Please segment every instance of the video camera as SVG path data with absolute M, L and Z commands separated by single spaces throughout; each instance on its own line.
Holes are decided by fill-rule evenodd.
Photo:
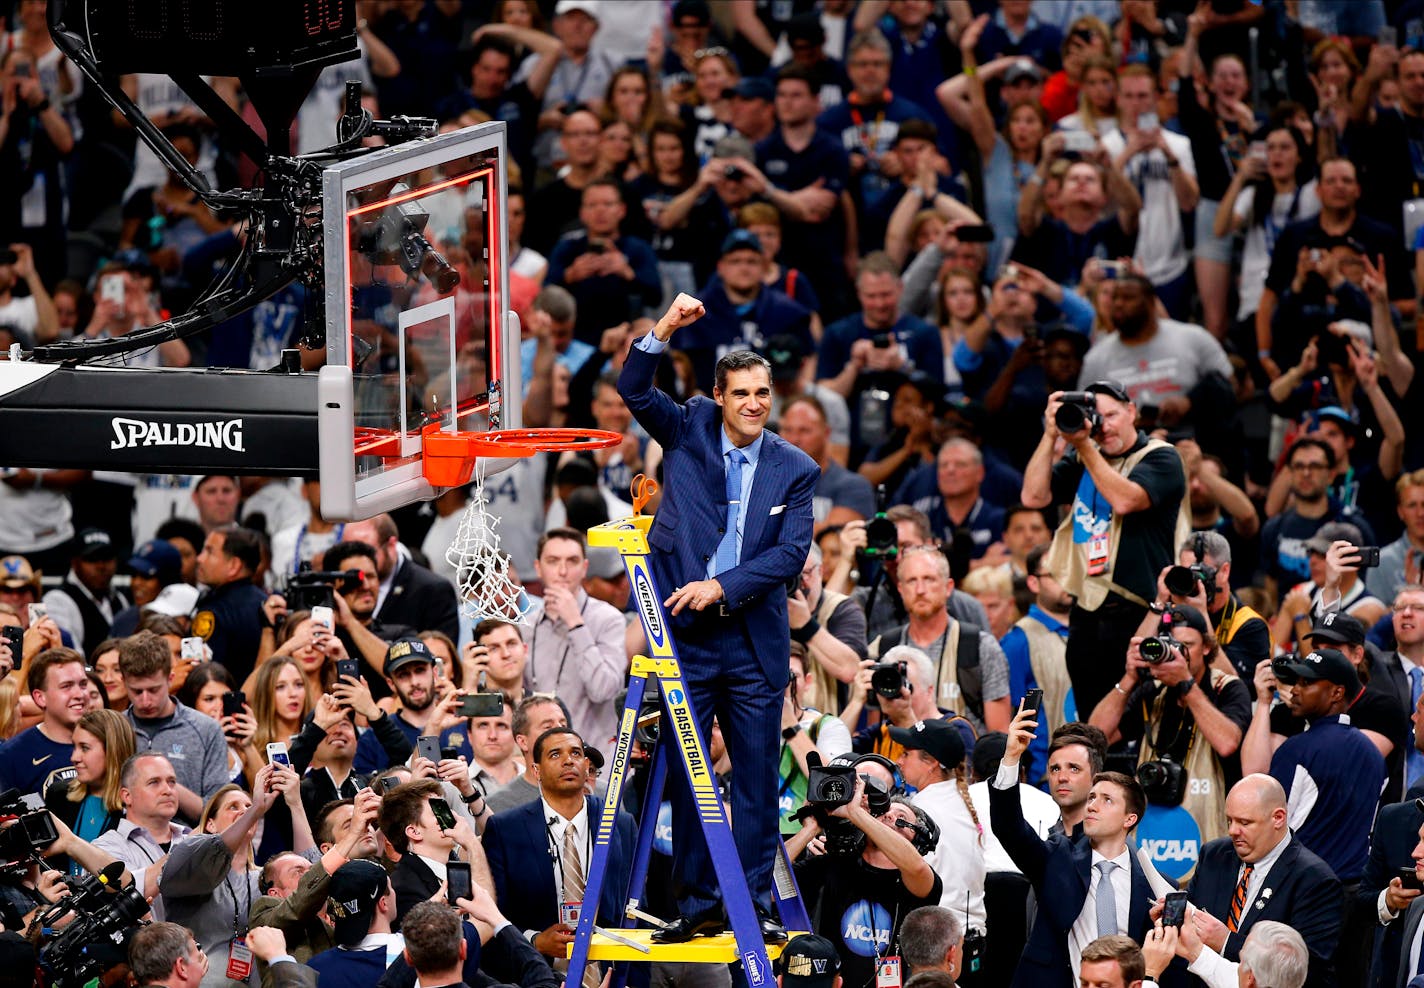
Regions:
M 1064 434 L 1075 433 L 1085 429 L 1091 434 L 1101 426 L 1101 418 L 1096 407 L 1096 393 L 1084 391 L 1064 392 L 1054 418 L 1056 427 Z
M 813 816 L 825 834 L 826 840 L 825 848 L 828 855 L 849 857 L 858 856 L 865 847 L 866 835 L 848 819 L 831 816 L 830 811 L 849 804 L 854 794 L 857 777 L 864 780 L 868 812 L 878 817 L 887 812 L 891 804 L 891 793 L 873 776 L 857 773 L 855 763 L 837 759 L 830 764 L 822 764 L 819 753 L 813 751 L 807 755 L 808 775 L 806 804 L 793 815 L 800 821 Z
M 1208 602 L 1214 597 L 1217 590 L 1216 586 L 1217 568 L 1207 565 L 1203 561 L 1206 556 L 1205 540 L 1202 533 L 1196 533 L 1193 542 L 1193 552 L 1197 561 L 1189 566 L 1171 566 L 1164 578 L 1164 583 L 1168 591 L 1176 596 L 1189 597 L 1194 594 L 1198 583 L 1205 589 Z
M 126 960 L 128 939 L 151 907 L 135 886 L 117 887 L 125 865 L 114 861 L 97 876 L 82 874 L 65 878 L 71 892 L 36 917 L 30 929 L 39 929 L 45 941 L 39 948 L 39 963 L 47 975 L 46 983 L 58 988 L 80 988 L 113 966 Z M 54 926 L 62 917 L 73 914 L 72 920 L 60 931 Z
M 316 606 L 335 607 L 335 593 L 357 588 L 362 583 L 362 573 L 354 568 L 343 572 L 311 570 L 307 568 L 289 576 L 284 589 L 283 596 L 290 610 L 309 610 Z
M 0 824 L 16 821 L 0 831 L 0 864 L 15 864 L 31 860 L 59 838 L 51 816 L 44 806 L 43 799 L 38 793 L 22 793 L 15 788 L 0 794 Z

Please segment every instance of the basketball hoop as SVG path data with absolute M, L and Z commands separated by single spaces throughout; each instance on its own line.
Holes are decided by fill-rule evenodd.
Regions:
M 510 579 L 508 557 L 500 549 L 500 538 L 496 530 L 500 519 L 489 512 L 484 487 L 484 458 L 526 458 L 542 452 L 608 448 L 619 445 L 625 439 L 621 433 L 591 429 L 528 429 L 473 433 L 428 433 L 422 436 L 424 476 L 436 487 L 456 487 L 473 481 L 474 487 L 454 539 L 446 552 L 446 560 L 457 571 L 458 593 L 463 613 L 473 621 L 494 618 L 522 624 L 530 605 L 520 586 Z

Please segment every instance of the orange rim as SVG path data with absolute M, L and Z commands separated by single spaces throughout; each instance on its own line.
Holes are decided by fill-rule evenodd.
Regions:
M 432 432 L 422 436 L 422 466 L 424 475 L 431 484 L 438 487 L 453 487 L 468 483 L 472 475 L 475 460 L 479 458 L 526 458 L 540 452 L 606 448 L 620 444 L 624 438 L 622 434 L 606 430 L 588 429 L 550 429 L 501 430 L 483 433 L 468 432 L 448 433 Z

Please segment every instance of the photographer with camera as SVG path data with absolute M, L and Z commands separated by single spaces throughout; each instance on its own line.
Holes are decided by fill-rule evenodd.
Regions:
M 815 665 L 803 645 L 793 641 L 790 653 L 791 678 L 785 693 L 781 717 L 783 738 L 780 755 L 778 796 L 782 833 L 789 834 L 800 828 L 791 815 L 804 804 L 810 754 L 818 754 L 822 760 L 828 761 L 852 750 L 849 729 L 836 716 L 808 706 L 816 681 Z
M 1263 617 L 1240 601 L 1230 589 L 1232 554 L 1230 542 L 1216 531 L 1199 531 L 1179 547 L 1179 564 L 1166 569 L 1159 579 L 1157 603 L 1160 607 L 1203 605 L 1219 646 L 1243 681 L 1252 676 L 1260 662 L 1272 656 L 1271 630 Z
M 839 716 L 848 730 L 854 730 L 869 705 L 879 705 L 880 721 L 855 731 L 852 738 L 852 750 L 860 754 L 871 753 L 893 759 L 898 757 L 901 747 L 888 734 L 892 727 L 910 728 L 920 718 L 915 709 L 917 702 L 928 709 L 931 720 L 939 715 L 933 701 L 933 691 L 925 687 L 933 672 L 933 665 L 925 654 L 910 646 L 897 646 L 884 653 L 881 661 L 867 660 L 863 662 L 856 680 L 851 686 L 851 698 Z
M 907 549 L 899 559 L 895 579 L 909 618 L 906 624 L 885 632 L 870 645 L 871 655 L 882 655 L 896 645 L 906 644 L 930 656 L 935 673 L 927 685 L 934 703 L 972 722 L 976 734 L 1006 729 L 1012 712 L 1009 696 L 1008 665 L 997 640 L 989 633 L 950 617 L 946 607 L 954 586 L 946 556 L 935 547 Z
M 1240 679 L 1210 666 L 1217 643 L 1201 611 L 1191 606 L 1173 606 L 1146 620 L 1139 631 L 1156 631 L 1154 636 L 1134 636 L 1127 650 L 1125 675 L 1094 709 L 1089 721 L 1107 733 L 1110 743 L 1139 742 L 1137 776 L 1151 805 L 1185 808 L 1196 822 L 1203 842 L 1224 835 L 1225 792 L 1241 775 L 1238 751 L 1251 719 L 1251 692 Z
M 822 549 L 813 542 L 803 568 L 798 589 L 788 596 L 788 617 L 793 641 L 803 645 L 807 653 L 806 670 L 815 693 L 814 701 L 824 713 L 839 714 L 849 684 L 853 683 L 859 670 L 859 664 L 866 656 L 866 640 L 865 613 L 849 596 L 826 589 L 823 582 Z M 802 694 L 801 700 L 810 703 L 809 694 Z
M 1154 896 L 1136 856 L 1130 850 L 1129 837 L 1147 807 L 1141 785 L 1129 775 L 1102 771 L 1094 777 L 1081 833 L 1054 835 L 1045 840 L 1024 820 L 1019 793 L 1019 763 L 1035 735 L 1038 711 L 1025 708 L 1016 715 L 1009 732 L 1004 756 L 989 788 L 992 830 L 1034 889 L 1040 904 L 1012 985 L 1063 985 L 1076 978 L 1085 948 L 1098 937 L 1123 933 L 1141 943 L 1151 925 L 1149 912 Z
M 821 808 L 807 819 L 801 833 L 808 839 L 827 833 L 827 853 L 805 855 L 795 864 L 795 875 L 814 925 L 812 932 L 831 940 L 842 960 L 842 972 L 846 985 L 868 985 L 882 969 L 886 958 L 901 956 L 898 942 L 901 923 L 914 908 L 940 904 L 944 882 L 922 855 L 932 850 L 931 829 L 904 797 L 892 797 L 863 775 L 857 777 L 849 802 Z M 850 823 L 850 828 L 834 825 L 832 821 Z M 840 779 L 836 781 L 843 787 L 850 779 Z M 840 839 L 828 839 L 834 832 Z
M 1115 657 L 1124 656 L 1155 595 L 1157 575 L 1173 561 L 1175 548 L 1190 535 L 1185 472 L 1179 455 L 1168 443 L 1149 438 L 1136 427 L 1137 409 L 1121 383 L 1098 380 L 1081 392 L 1057 392 L 1049 398 L 1042 439 L 1025 469 L 1022 502 L 1032 508 L 1067 505 L 1070 509 L 1056 532 L 1047 563 L 1065 590 L 1075 596 L 1065 657 L 1079 710 L 1091 710 L 1110 690 L 1124 668 Z M 1059 459 L 1059 438 L 1073 448 Z

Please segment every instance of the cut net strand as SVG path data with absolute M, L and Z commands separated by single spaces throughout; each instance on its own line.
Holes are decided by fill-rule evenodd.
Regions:
M 523 625 L 532 604 L 520 585 L 511 578 L 509 557 L 500 550 L 500 536 L 496 530 L 500 519 L 488 510 L 488 500 L 484 489 L 485 469 L 483 459 L 475 459 L 471 497 L 463 514 L 454 540 L 446 552 L 446 560 L 458 573 L 458 593 L 462 612 L 475 623 L 492 618 Z

